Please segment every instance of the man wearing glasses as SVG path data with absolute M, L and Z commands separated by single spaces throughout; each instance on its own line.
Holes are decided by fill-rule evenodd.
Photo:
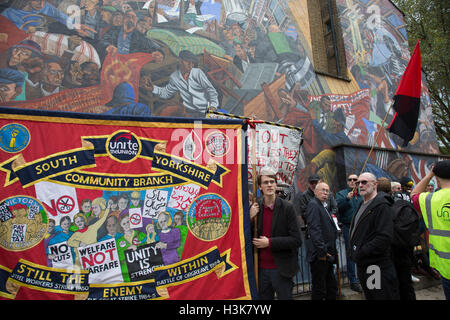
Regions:
M 315 191 L 316 186 L 320 180 L 320 176 L 317 174 L 313 174 L 308 177 L 308 181 L 309 185 L 307 191 L 297 193 L 294 198 L 293 204 L 297 214 L 300 224 L 306 224 L 305 219 L 305 214 L 307 207 L 309 203 L 315 196 Z M 336 201 L 333 195 L 330 193 L 327 199 L 324 204 L 324 205 L 330 213 L 337 216 L 337 210 L 338 210 Z
M 357 189 L 356 184 L 358 177 L 357 175 L 352 173 L 348 176 L 347 187 L 336 194 L 336 200 L 338 208 L 338 219 L 342 226 L 341 226 L 343 233 L 346 246 L 348 245 L 350 224 L 354 214 L 361 203 L 362 202 L 362 198 Z M 356 276 L 355 263 L 350 258 L 347 253 L 346 259 L 347 263 L 347 275 L 350 282 L 350 288 L 357 292 L 362 292 L 361 286 L 359 285 L 358 280 Z M 348 250 L 345 251 L 348 253 Z
M 311 267 L 312 283 L 312 291 L 311 300 L 336 300 L 337 294 L 337 282 L 334 273 L 333 265 L 336 261 L 337 250 L 336 249 L 336 242 L 338 231 L 336 226 L 330 213 L 325 206 L 327 200 L 330 192 L 329 186 L 323 182 L 319 182 L 314 189 L 315 196 L 309 203 L 305 214 L 307 225 L 307 238 L 306 243 L 308 261 Z
M 268 172 L 262 172 L 257 179 L 258 186 L 263 196 L 261 200 L 253 204 L 250 209 L 250 217 L 252 221 L 257 216 L 257 235 L 253 240 L 253 245 L 257 248 L 259 253 L 258 257 L 259 281 L 258 289 L 260 298 L 264 300 L 273 300 L 275 293 L 279 300 L 292 300 L 293 276 L 299 271 L 298 258 L 298 248 L 301 244 L 301 238 L 296 216 L 293 206 L 287 201 L 276 196 L 277 183 L 275 174 Z
M 393 236 L 393 214 L 392 210 L 393 198 L 384 193 L 377 193 L 377 181 L 375 176 L 371 173 L 366 172 L 360 175 L 356 183 L 363 200 L 352 220 L 350 227 L 350 234 L 349 249 L 351 259 L 356 262 L 357 268 L 357 274 L 367 300 L 394 300 L 399 299 L 398 282 L 393 262 L 392 263 L 390 249 Z

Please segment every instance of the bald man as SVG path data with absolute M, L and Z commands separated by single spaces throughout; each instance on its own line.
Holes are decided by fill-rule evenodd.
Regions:
M 305 241 L 307 250 L 307 257 L 311 267 L 312 283 L 312 291 L 311 300 L 336 300 L 337 294 L 337 283 L 335 278 L 333 265 L 336 261 L 337 250 L 336 249 L 336 242 L 338 231 L 331 215 L 325 205 L 330 193 L 330 188 L 325 182 L 319 182 L 316 186 L 314 192 L 315 197 L 309 202 L 305 213 L 307 228 L 307 240 Z
M 351 259 L 356 262 L 357 268 L 357 274 L 367 300 L 399 300 L 398 283 L 394 265 L 391 259 L 391 244 L 394 231 L 392 205 L 394 201 L 391 196 L 385 193 L 377 193 L 377 178 L 371 173 L 366 172 L 360 175 L 356 183 L 363 200 L 352 220 L 350 227 L 350 234 L 349 247 Z

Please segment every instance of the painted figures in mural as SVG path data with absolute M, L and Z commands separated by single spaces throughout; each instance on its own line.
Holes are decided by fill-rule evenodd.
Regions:
M 113 283 L 145 280 L 151 278 L 154 268 L 176 263 L 182 260 L 184 245 L 190 228 L 198 239 L 213 240 L 221 237 L 228 229 L 231 210 L 214 195 L 204 196 L 193 203 L 201 188 L 193 184 L 177 186 L 163 189 L 151 189 L 140 191 L 107 191 L 85 190 L 55 185 L 49 182 L 41 182 L 36 185 L 36 195 L 50 213 L 47 232 L 44 239 L 48 266 L 61 269 L 79 268 L 90 271 L 89 282 Z M 187 217 L 191 211 L 197 211 L 197 215 Z M 191 204 L 202 208 L 189 210 Z M 209 217 L 200 217 L 202 212 Z M 216 219 L 210 215 L 215 214 Z
M 336 1 L 344 44 L 349 78 L 354 80 L 353 90 L 343 94 L 334 82 L 314 71 L 309 24 L 300 24 L 297 12 L 307 11 L 307 1 L 279 0 L 161 0 L 139 1 L 111 0 L 63 0 L 29 1 L 15 0 L 1 6 L 0 58 L 0 104 L 29 108 L 139 116 L 157 115 L 163 116 L 204 117 L 207 109 L 282 123 L 304 128 L 304 143 L 299 167 L 297 187 L 302 190 L 308 184 L 303 182 L 312 172 L 320 174 L 329 185 L 336 185 L 336 166 L 343 165 L 351 171 L 361 170 L 366 154 L 356 153 L 336 165 L 333 145 L 346 144 L 374 145 L 384 148 L 397 148 L 399 138 L 383 129 L 392 119 L 392 110 L 388 113 L 396 87 L 409 59 L 405 27 L 402 19 L 392 5 L 373 4 L 368 0 Z M 435 154 L 437 147 L 428 93 L 424 84 L 419 124 L 415 137 L 410 143 L 410 150 Z M 369 170 L 398 180 L 402 175 L 397 169 L 401 167 L 410 172 L 414 170 L 413 163 L 422 160 L 404 156 L 380 156 L 371 162 Z M 295 6 L 302 10 L 291 10 Z

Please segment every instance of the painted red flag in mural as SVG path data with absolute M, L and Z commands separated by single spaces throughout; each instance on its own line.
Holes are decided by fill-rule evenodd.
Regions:
M 418 41 L 410 60 L 397 88 L 394 97 L 394 102 L 393 107 L 395 111 L 394 117 L 388 128 L 389 131 L 404 139 L 403 147 L 407 145 L 414 135 L 418 120 L 420 106 L 421 84 L 421 62 L 419 41 Z

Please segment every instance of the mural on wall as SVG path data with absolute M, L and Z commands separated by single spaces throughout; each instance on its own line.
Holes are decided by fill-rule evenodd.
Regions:
M 138 116 L 156 115 L 161 116 L 204 117 L 207 109 L 277 122 L 304 128 L 304 141 L 296 187 L 305 190 L 307 177 L 312 172 L 328 170 L 326 180 L 335 185 L 334 171 L 323 164 L 335 160 L 335 153 L 330 147 L 340 144 L 361 144 L 387 148 L 398 148 L 397 136 L 388 134 L 381 126 L 398 83 L 410 57 L 403 18 L 389 0 L 336 0 L 344 40 L 348 72 L 353 90 L 343 93 L 325 77 L 314 73 L 307 19 L 300 19 L 298 12 L 307 12 L 307 0 L 162 0 L 140 1 L 110 0 L 58 0 L 36 1 L 15 0 L 1 1 L 0 32 L 0 105 L 13 107 Z M 423 84 L 421 110 L 417 131 L 407 150 L 436 154 L 438 150 L 427 87 Z M 371 163 L 367 169 L 375 173 L 385 172 L 395 159 L 384 158 Z M 386 119 L 386 125 L 392 120 L 393 111 Z M 410 176 L 414 168 L 408 163 Z

